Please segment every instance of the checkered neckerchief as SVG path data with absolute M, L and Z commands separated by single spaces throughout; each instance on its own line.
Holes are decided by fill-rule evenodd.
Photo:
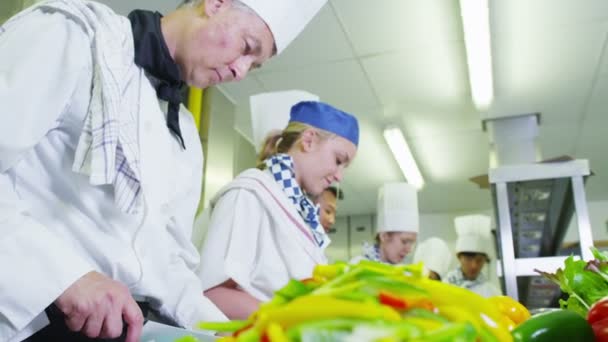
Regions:
M 274 179 L 281 187 L 285 193 L 295 206 L 299 214 L 308 225 L 318 246 L 324 248 L 329 245 L 330 239 L 321 225 L 319 219 L 319 207 L 312 202 L 302 191 L 295 178 L 293 159 L 288 154 L 277 154 L 270 157 L 264 161 L 268 171 L 271 173 Z

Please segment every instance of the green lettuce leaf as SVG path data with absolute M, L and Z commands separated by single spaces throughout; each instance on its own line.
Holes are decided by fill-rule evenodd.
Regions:
M 565 261 L 564 268 L 560 268 L 554 273 L 549 273 L 535 270 L 546 278 L 559 285 L 561 290 L 569 295 L 568 301 L 560 300 L 560 306 L 585 316 L 592 304 L 604 297 L 608 294 L 608 273 L 604 272 L 608 269 L 608 257 L 594 248 L 591 249 L 596 259 L 588 262 L 581 260 L 574 260 L 573 256 L 568 257 Z

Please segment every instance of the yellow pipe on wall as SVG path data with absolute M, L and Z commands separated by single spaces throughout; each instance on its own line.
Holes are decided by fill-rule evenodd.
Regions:
M 196 126 L 200 133 L 200 124 L 201 112 L 203 93 L 203 89 L 194 87 L 190 87 L 189 89 L 188 102 L 187 106 L 189 110 L 192 114 L 194 118 Z

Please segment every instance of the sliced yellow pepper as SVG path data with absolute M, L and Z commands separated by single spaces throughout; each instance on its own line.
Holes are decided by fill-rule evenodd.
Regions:
M 267 332 L 268 338 L 270 342 L 289 342 L 289 339 L 285 333 L 283 329 L 279 324 L 272 322 L 268 325 Z
M 530 313 L 527 308 L 522 305 L 521 303 L 508 296 L 496 296 L 488 298 L 490 302 L 497 306 L 498 310 L 505 315 L 510 318 L 511 321 L 517 325 L 530 318 Z
M 341 274 L 346 270 L 348 266 L 347 264 L 337 263 L 338 264 L 326 265 L 321 264 L 316 266 L 313 271 L 313 278 L 318 279 L 332 279 Z
M 410 281 L 426 290 L 429 294 L 434 304 L 438 306 L 457 306 L 472 312 L 476 315 L 480 317 L 480 321 L 483 326 L 501 341 L 513 341 L 509 332 L 508 325 L 508 321 L 502 313 L 488 300 L 469 290 L 440 282 L 424 278 L 419 279 L 411 277 Z
M 274 308 L 260 308 L 255 325 L 263 331 L 272 321 L 280 325 L 285 329 L 297 324 L 308 321 L 315 320 L 343 318 L 379 319 L 389 321 L 397 321 L 401 320 L 400 314 L 395 310 L 389 307 L 369 302 L 357 302 L 339 299 L 333 297 L 318 295 L 310 295 L 295 299 L 283 306 Z
M 407 317 L 403 319 L 406 322 L 411 323 L 421 328 L 426 332 L 432 331 L 437 329 L 440 328 L 446 324 L 436 320 L 427 319 L 419 317 Z

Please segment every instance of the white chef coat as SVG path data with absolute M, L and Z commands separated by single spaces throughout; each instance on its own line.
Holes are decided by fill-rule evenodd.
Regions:
M 501 291 L 493 284 L 488 281 L 476 285 L 470 288 L 470 290 L 486 298 L 502 295 Z
M 489 281 L 486 278 L 483 274 L 479 274 L 478 278 L 473 281 L 464 280 L 463 274 L 460 268 L 458 268 L 448 272 L 444 279 L 444 282 L 454 285 L 462 287 L 474 292 L 486 298 L 494 296 L 502 295 L 501 291 L 493 284 Z
M 188 327 L 200 320 L 220 320 L 226 318 L 202 293 L 202 288 L 194 271 L 200 259 L 190 240 L 193 219 L 199 198 L 202 178 L 202 151 L 193 119 L 184 107 L 180 112 L 180 126 L 187 150 L 183 150 L 166 126 L 166 103 L 157 101 L 154 89 L 142 70 L 134 66 L 135 77 L 138 111 L 139 150 L 144 209 L 136 215 L 126 215 L 115 206 L 112 186 L 91 186 L 88 177 L 71 171 L 75 150 L 91 96 L 92 69 L 90 41 L 76 21 L 68 20 L 64 15 L 36 10 L 21 18 L 16 24 L 0 28 L 0 268 L 0 340 L 23 339 L 45 324 L 44 310 L 68 287 L 87 272 L 95 270 L 125 284 L 135 296 L 145 297 L 163 314 Z
M 212 202 L 211 219 L 205 242 L 201 254 L 200 276 L 205 290 L 212 288 L 230 279 L 234 280 L 244 291 L 261 301 L 268 301 L 275 291 L 286 285 L 290 279 L 303 279 L 311 277 L 315 265 L 328 263 L 323 251 L 315 242 L 310 230 L 281 188 L 267 171 L 249 169 L 242 173 L 219 192 Z

